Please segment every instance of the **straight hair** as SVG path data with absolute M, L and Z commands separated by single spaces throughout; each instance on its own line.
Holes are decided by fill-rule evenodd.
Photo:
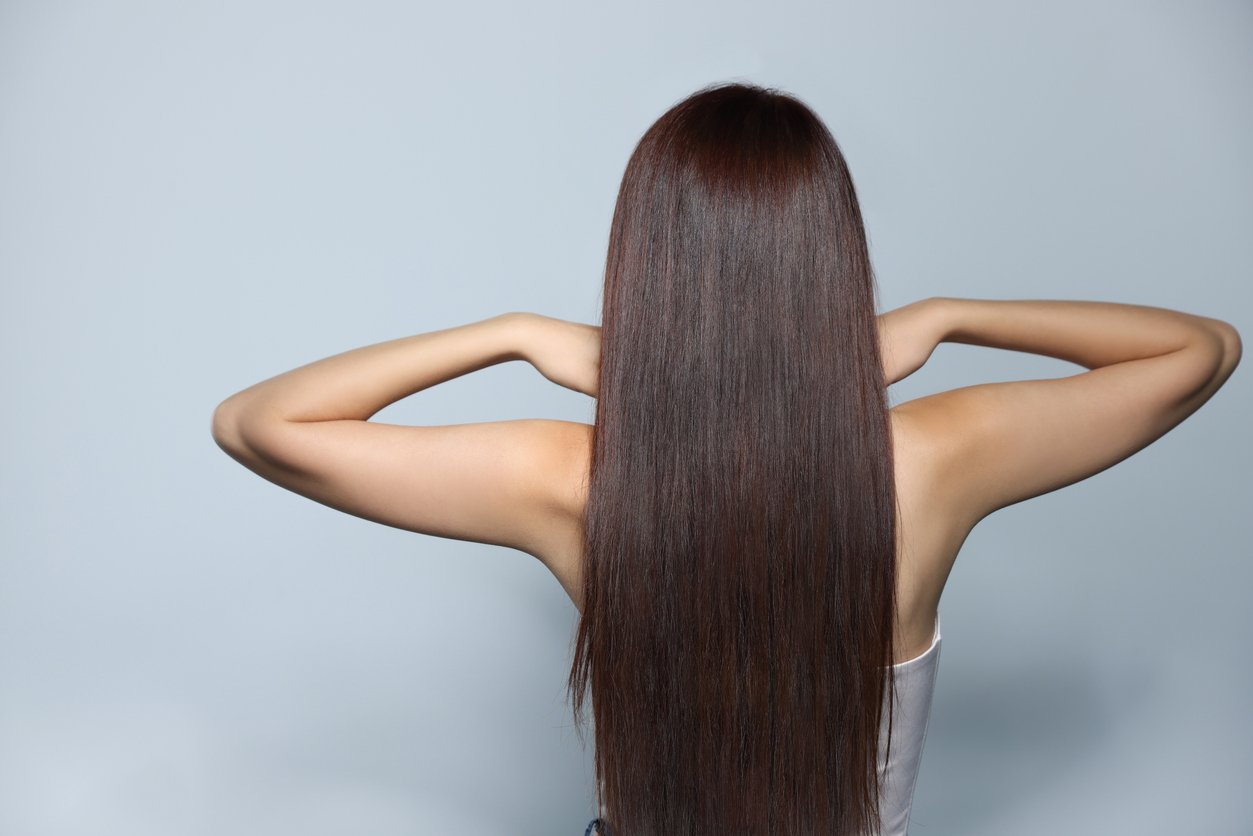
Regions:
M 583 600 L 568 683 L 580 738 L 589 690 L 594 718 L 597 797 L 609 836 L 709 834 L 816 836 L 879 832 L 878 742 L 885 695 L 893 692 L 896 585 L 896 499 L 886 384 L 879 348 L 874 277 L 853 180 L 833 135 L 806 104 L 773 88 L 728 82 L 704 88 L 674 105 L 642 135 L 626 166 L 612 219 L 604 277 L 601 358 L 584 526 Z

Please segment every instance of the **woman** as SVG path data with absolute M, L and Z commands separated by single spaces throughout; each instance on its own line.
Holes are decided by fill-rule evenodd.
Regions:
M 1229 378 L 1242 352 L 1238 333 L 1223 321 L 1160 308 L 1099 302 L 926 299 L 876 317 L 876 287 L 853 182 L 835 140 L 808 106 L 776 90 L 731 83 L 703 89 L 674 106 L 644 134 L 627 165 L 611 226 L 600 328 L 521 312 L 360 348 L 295 369 L 232 395 L 214 413 L 213 436 L 231 456 L 274 483 L 347 513 L 424 534 L 510 546 L 540 559 L 582 612 L 569 684 L 580 720 L 586 690 L 592 696 L 601 816 L 588 826 L 614 835 L 905 833 L 924 740 L 940 646 L 938 603 L 957 554 L 973 526 L 996 510 L 1088 478 L 1145 447 L 1199 408 Z M 550 381 L 597 398 L 594 424 L 536 419 L 419 428 L 368 421 L 386 405 L 451 378 L 507 360 L 527 360 Z M 1064 358 L 1088 370 L 1065 377 L 968 386 L 888 407 L 886 387 L 919 369 L 944 340 Z

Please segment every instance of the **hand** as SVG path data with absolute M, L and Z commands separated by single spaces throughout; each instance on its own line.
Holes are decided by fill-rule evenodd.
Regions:
M 523 341 L 522 354 L 545 378 L 566 388 L 596 397 L 598 388 L 601 341 L 601 327 L 563 320 L 532 313 L 522 313 L 525 335 Z
M 882 314 L 878 318 L 881 351 L 886 379 L 889 385 L 907 377 L 925 364 L 943 337 L 943 324 L 934 299 L 923 299 Z

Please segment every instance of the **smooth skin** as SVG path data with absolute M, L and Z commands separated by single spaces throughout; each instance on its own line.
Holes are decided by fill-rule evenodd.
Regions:
M 932 297 L 883 313 L 878 320 L 887 380 L 897 382 L 922 367 L 940 342 L 954 342 L 1048 355 L 1078 364 L 1087 370 L 1064 377 L 972 385 L 915 399 L 891 408 L 898 499 L 898 662 L 917 657 L 931 644 L 938 602 L 959 550 L 975 524 L 997 510 L 1091 477 L 1144 448 L 1199 409 L 1229 378 L 1243 353 L 1238 331 L 1224 321 L 1156 307 L 1091 301 L 987 300 Z M 277 485 L 345 513 L 417 533 L 511 547 L 543 561 L 581 611 L 582 543 L 592 427 L 581 422 L 529 419 L 436 426 L 393 425 L 369 420 L 379 409 L 421 390 L 496 363 L 524 359 L 551 382 L 594 397 L 600 356 L 600 328 L 531 313 L 511 312 L 477 322 L 366 346 L 311 363 L 249 387 L 222 402 L 213 413 L 212 433 L 219 446 L 240 463 Z

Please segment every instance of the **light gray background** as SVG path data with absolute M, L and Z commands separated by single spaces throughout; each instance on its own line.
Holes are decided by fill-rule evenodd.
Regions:
M 5 452 L 0 605 L 0 834 L 580 835 L 592 812 L 591 751 L 576 738 L 563 689 L 576 610 L 542 564 L 517 551 L 405 533 L 341 514 L 263 481 L 220 452 L 210 437 L 210 413 L 222 398 L 261 379 L 346 349 L 520 309 L 598 323 L 604 251 L 617 182 L 638 135 L 673 102 L 711 81 L 751 80 L 798 94 L 827 121 L 849 160 L 862 201 L 885 310 L 927 295 L 1113 300 L 1165 306 L 1226 319 L 1249 335 L 1253 260 L 1253 6 L 1246 2 L 528 4 L 8 2 L 0 3 L 0 260 Z M 1207 406 L 1143 453 L 1081 484 L 995 514 L 971 534 L 942 602 L 943 660 L 910 834 L 1249 834 L 1253 772 L 1249 373 L 1243 367 Z M 514 362 L 455 380 L 382 411 L 379 420 L 432 424 L 542 416 L 590 421 L 593 403 Z M 966 346 L 942 346 L 926 369 L 893 389 L 894 402 L 967 383 L 1079 372 L 1061 361 Z

